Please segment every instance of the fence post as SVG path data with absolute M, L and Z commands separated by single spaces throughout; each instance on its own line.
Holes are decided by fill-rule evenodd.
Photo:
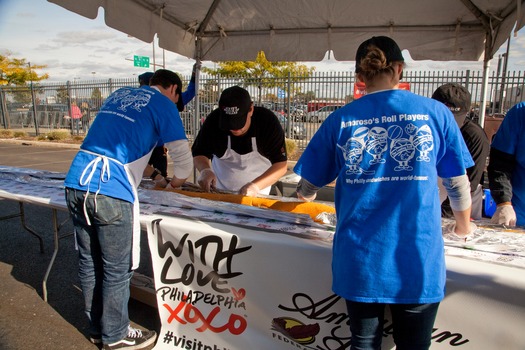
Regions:
M 35 130 L 36 136 L 39 136 L 39 127 L 37 117 L 37 113 L 35 99 L 34 90 L 32 81 L 31 80 L 30 88 L 32 103 L 33 116 L 33 120 L 35 125 Z
M 73 120 L 71 110 L 71 95 L 72 97 L 71 90 L 71 82 L 69 81 L 66 82 L 67 96 L 67 104 L 68 114 L 69 118 L 68 118 L 70 125 L 71 135 L 74 135 L 74 131 Z
M 287 81 L 287 97 L 286 95 L 287 103 L 287 109 L 286 107 L 287 112 L 287 114 L 286 112 L 287 117 L 285 121 L 286 123 L 286 134 L 288 138 L 292 138 L 292 117 L 290 101 L 291 91 L 291 72 L 288 72 Z
M 9 118 L 8 118 L 6 102 L 5 101 L 5 95 L 4 91 L 0 88 L 0 107 L 2 118 L 2 122 L 5 130 L 10 128 Z

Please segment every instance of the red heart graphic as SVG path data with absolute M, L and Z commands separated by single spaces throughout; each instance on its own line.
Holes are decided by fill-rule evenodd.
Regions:
M 246 293 L 246 292 L 244 288 L 237 290 L 236 289 L 232 287 L 232 291 L 234 295 L 235 300 L 240 301 L 238 300 L 242 300 L 245 297 Z

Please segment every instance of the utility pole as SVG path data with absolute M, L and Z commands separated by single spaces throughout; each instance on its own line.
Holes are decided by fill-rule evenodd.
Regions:
M 37 122 L 36 107 L 34 92 L 33 85 L 32 75 L 32 71 L 30 62 L 28 62 L 29 69 L 30 83 L 30 87 L 32 103 L 33 114 L 33 118 L 35 126 L 35 130 L 36 136 L 39 136 L 39 127 Z

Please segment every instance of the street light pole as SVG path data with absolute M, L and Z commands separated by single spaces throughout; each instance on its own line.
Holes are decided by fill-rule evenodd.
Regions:
M 33 85 L 32 75 L 32 71 L 30 62 L 28 62 L 29 69 L 30 85 L 31 96 L 32 102 L 33 114 L 33 118 L 35 126 L 35 130 L 36 136 L 39 136 L 39 127 L 37 122 L 36 107 L 34 92 Z

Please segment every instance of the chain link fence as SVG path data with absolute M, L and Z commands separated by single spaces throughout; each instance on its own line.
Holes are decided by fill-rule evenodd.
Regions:
M 194 100 L 187 105 L 181 115 L 189 140 L 193 139 L 206 116 L 217 106 L 217 102 L 222 90 L 233 85 L 243 86 L 249 91 L 255 104 L 264 106 L 274 111 L 281 122 L 288 138 L 295 139 L 298 147 L 303 149 L 326 116 L 333 110 L 353 100 L 357 92 L 354 72 L 315 72 L 309 76 L 290 76 L 283 78 L 256 78 L 248 76 L 229 77 L 223 76 L 201 75 L 199 82 L 199 106 L 197 107 Z M 17 130 L 36 135 L 53 131 L 67 129 L 74 135 L 85 135 L 105 100 L 113 91 L 125 86 L 138 87 L 137 77 L 126 79 L 88 80 L 77 80 L 60 83 L 41 83 L 18 87 L 0 87 L 0 120 L 4 129 Z M 406 70 L 402 81 L 408 83 L 411 91 L 424 96 L 430 97 L 436 88 L 447 82 L 455 82 L 466 86 L 472 94 L 472 105 L 474 113 L 479 110 L 481 102 L 482 80 L 482 71 L 414 71 Z M 503 116 L 509 108 L 522 100 L 525 82 L 524 72 L 506 72 L 501 75 L 492 72 L 488 80 L 488 103 L 486 107 L 487 123 L 491 122 L 493 116 Z M 181 77 L 186 86 L 190 77 Z

